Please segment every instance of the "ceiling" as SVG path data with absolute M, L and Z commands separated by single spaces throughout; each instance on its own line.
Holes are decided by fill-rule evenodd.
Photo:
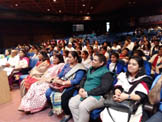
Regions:
M 130 16 L 147 15 L 158 14 L 162 14 L 162 0 L 0 0 L 0 19 L 8 19 L 38 21 L 52 21 L 50 22 L 57 21 L 76 21 L 85 20 L 84 16 L 91 16 L 91 18 L 95 20 L 99 19 L 105 19 L 116 16 Z

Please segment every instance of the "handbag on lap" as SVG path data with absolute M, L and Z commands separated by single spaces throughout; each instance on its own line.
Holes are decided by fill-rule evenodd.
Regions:
M 51 89 L 52 88 L 54 91 L 59 92 L 63 92 L 64 89 L 70 87 L 72 85 L 62 85 L 55 83 L 49 85 Z
M 127 122 L 129 122 L 131 115 L 135 113 L 138 107 L 141 103 L 141 101 L 127 100 L 125 100 L 121 102 L 115 102 L 113 99 L 114 92 L 112 90 L 106 95 L 106 99 L 104 103 L 104 104 L 107 109 L 108 112 L 110 116 L 113 121 L 114 122 L 115 122 L 109 110 L 109 108 L 113 109 L 117 111 L 128 113 L 128 118 Z M 131 93 L 138 84 L 142 82 L 143 81 L 139 81 L 135 83 L 130 89 L 128 93 L 129 94 Z
M 108 98 L 105 100 L 104 104 L 105 106 L 113 109 L 119 111 L 133 114 L 134 113 L 135 113 L 137 109 L 140 102 L 138 101 L 129 100 L 125 100 L 121 102 L 115 102 L 112 97 L 113 97 L 113 93 L 111 90 L 109 96 L 107 95 Z

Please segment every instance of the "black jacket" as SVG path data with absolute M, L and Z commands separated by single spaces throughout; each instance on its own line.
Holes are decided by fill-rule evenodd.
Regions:
M 98 96 L 102 95 L 103 96 L 104 95 L 111 90 L 112 87 L 113 89 L 113 83 L 114 79 L 112 73 L 110 72 L 108 72 L 104 74 L 103 75 L 101 78 L 101 84 L 97 87 L 87 92 L 88 96 Z M 84 84 L 86 80 L 86 75 L 82 80 L 80 84 L 80 87 L 83 88 L 84 86 Z M 95 71 L 97 69 L 92 69 L 91 73 Z

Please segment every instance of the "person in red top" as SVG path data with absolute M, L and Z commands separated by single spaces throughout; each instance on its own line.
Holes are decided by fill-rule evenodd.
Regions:
M 152 67 L 151 74 L 155 74 L 155 72 L 157 65 L 161 63 L 162 61 L 162 46 L 160 46 L 159 49 L 158 53 L 153 55 L 149 61 L 152 65 Z
M 129 59 L 128 52 L 129 54 L 129 49 L 128 48 L 124 48 L 119 56 L 119 59 L 123 60 L 126 64 L 127 63 Z

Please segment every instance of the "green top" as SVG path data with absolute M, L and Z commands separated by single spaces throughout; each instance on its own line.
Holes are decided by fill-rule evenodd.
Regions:
M 108 70 L 106 66 L 102 66 L 104 67 L 101 67 L 95 71 L 91 73 L 90 72 L 92 68 L 92 67 L 88 70 L 87 75 L 87 79 L 86 80 L 83 89 L 84 87 L 85 91 L 87 91 L 87 92 L 93 89 L 98 87 L 101 83 L 101 78 L 107 71 L 108 73 Z M 101 96 L 92 96 L 94 97 L 98 100 L 99 100 Z

